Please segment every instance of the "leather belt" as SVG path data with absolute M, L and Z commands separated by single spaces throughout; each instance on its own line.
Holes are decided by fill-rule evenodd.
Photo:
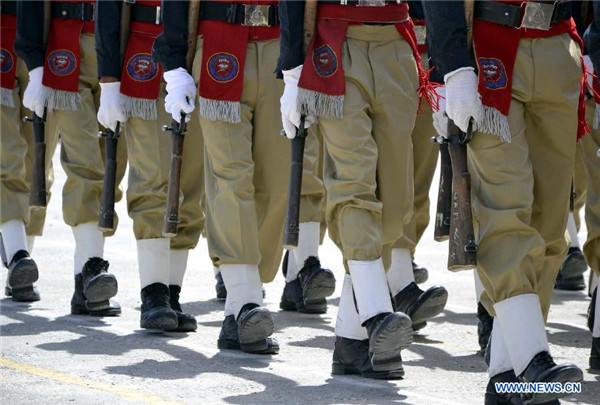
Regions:
M 505 26 L 519 29 L 524 28 L 543 30 L 548 30 L 554 25 L 560 22 L 570 19 L 572 15 L 572 6 L 570 2 L 537 2 L 531 1 L 525 2 L 520 5 L 515 5 L 490 1 L 475 1 L 475 8 L 474 17 L 478 19 L 499 24 Z
M 131 11 L 131 20 L 136 22 L 147 23 L 158 25 L 162 25 L 161 12 L 161 6 L 152 6 L 136 4 L 133 4 Z
M 16 6 L 17 2 L 15 1 L 1 1 L 0 4 L 0 13 L 2 14 L 15 15 L 16 17 Z
M 383 7 L 387 4 L 399 4 L 403 1 L 395 0 L 318 0 L 318 3 L 329 4 L 336 4 L 346 6 L 351 6 L 372 7 Z
M 86 21 L 94 21 L 94 3 L 68 3 L 52 2 L 51 7 L 51 14 L 52 18 L 71 19 Z
M 279 25 L 278 5 L 248 5 L 237 3 L 209 2 L 201 2 L 200 20 L 212 20 L 254 27 L 269 27 Z

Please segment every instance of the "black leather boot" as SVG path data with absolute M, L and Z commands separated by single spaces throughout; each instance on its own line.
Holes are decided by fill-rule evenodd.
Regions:
M 109 299 L 115 296 L 118 291 L 118 285 L 116 277 L 108 272 L 109 263 L 101 258 L 97 257 L 93 257 L 86 262 L 82 270 L 83 294 L 86 298 L 86 307 L 91 310 L 101 310 L 109 307 Z
M 84 294 L 82 274 L 75 275 L 75 286 L 73 295 L 71 301 L 71 314 L 76 315 L 87 315 L 100 317 L 109 316 L 116 316 L 121 314 L 121 308 L 118 303 L 108 299 L 106 302 L 96 306 L 88 307 L 87 304 L 88 301 Z M 94 309 L 98 307 L 102 309 Z
M 280 308 L 287 311 L 296 311 L 304 313 L 313 313 L 318 314 L 325 313 L 327 309 L 326 297 L 332 295 L 335 289 L 335 278 L 331 270 L 322 268 L 319 259 L 311 256 L 305 262 L 305 264 L 298 274 L 298 278 L 290 282 L 286 282 L 280 303 Z M 289 251 L 287 251 L 283 262 L 284 275 L 287 273 L 287 265 L 289 258 Z
M 478 341 L 480 346 L 481 352 L 484 352 L 488 346 L 488 342 L 490 338 L 492 332 L 493 324 L 493 317 L 491 317 L 485 307 L 479 302 L 478 303 L 477 311 L 478 325 L 477 331 L 478 335 Z
M 408 347 L 412 343 L 413 337 L 410 317 L 403 313 L 381 313 L 367 320 L 363 325 L 367 328 L 369 339 L 369 356 L 374 371 L 387 371 L 399 369 L 402 365 L 402 361 L 400 351 Z
M 425 291 L 421 290 L 414 281 L 393 297 L 392 301 L 394 306 L 394 310 L 398 312 L 403 312 L 410 317 L 412 321 L 413 329 L 417 330 L 422 328 L 427 320 L 439 314 L 444 310 L 448 297 L 447 291 L 444 287 L 437 285 L 431 287 Z
M 417 284 L 421 284 L 427 281 L 428 279 L 428 269 L 418 265 L 413 261 L 412 262 L 413 272 L 415 281 Z
M 596 370 L 600 370 L 600 337 L 592 337 L 592 345 L 590 354 L 589 361 L 590 368 Z M 588 318 L 587 322 L 590 332 L 593 332 L 594 324 L 596 315 L 595 313 L 596 301 L 598 298 L 598 287 L 596 287 L 592 295 L 592 299 L 588 308 Z
M 579 382 L 583 381 L 583 371 L 573 364 L 565 364 L 557 365 L 548 352 L 544 351 L 536 354 L 525 370 L 518 377 L 521 382 L 543 382 L 562 383 L 563 385 L 568 382 Z M 537 404 L 557 399 L 569 395 L 569 393 L 528 393 L 522 395 L 524 404 Z
M 9 270 L 8 283 L 12 288 L 30 286 L 39 278 L 38 268 L 35 262 L 26 250 L 18 250 L 13 256 L 9 264 L 8 269 Z
M 405 373 L 401 363 L 401 356 L 398 368 L 382 371 L 374 371 L 369 356 L 369 339 L 357 340 L 346 338 L 336 336 L 332 366 L 332 374 L 339 375 L 358 374 L 365 378 L 390 380 L 397 379 L 401 379 Z
M 581 250 L 577 247 L 570 247 L 568 253 L 563 262 L 559 270 L 555 284 L 555 289 L 568 290 L 575 290 L 577 291 L 585 289 L 585 280 L 583 275 L 587 269 L 587 264 Z
M 141 310 L 140 327 L 146 329 L 152 329 L 168 331 L 176 329 L 178 325 L 178 317 L 171 307 L 169 295 L 169 289 L 166 285 L 159 283 L 154 283 L 144 287 L 141 291 L 141 302 L 142 300 Z
M 218 348 L 228 350 L 242 350 L 249 353 L 258 354 L 277 354 L 279 351 L 279 345 L 276 339 L 269 337 L 266 338 L 266 347 L 261 343 L 256 345 L 250 344 L 245 345 L 243 350 L 240 344 L 238 334 L 238 325 L 233 315 L 229 315 L 224 319 L 222 328 L 218 340 Z
M 218 300 L 225 300 L 227 296 L 227 292 L 222 276 L 220 272 L 218 272 L 215 276 L 216 281 L 215 288 L 216 292 L 216 296 Z
M 5 288 L 5 295 L 12 298 L 13 301 L 18 302 L 34 302 L 40 300 L 40 294 L 38 288 L 33 285 L 24 286 L 18 287 L 11 287 L 7 284 Z
M 190 314 L 183 312 L 179 300 L 180 293 L 181 291 L 181 287 L 176 285 L 169 285 L 170 297 L 170 305 L 173 310 L 176 313 L 178 321 L 178 327 L 171 331 L 180 332 L 192 332 L 197 330 L 197 322 L 194 316 Z
M 498 393 L 495 384 L 498 383 L 520 383 L 513 370 L 510 370 L 491 377 L 486 388 L 484 403 L 486 405 L 522 405 L 523 403 L 520 393 Z
M 240 345 L 240 349 L 245 352 L 254 353 L 265 353 L 269 348 L 269 342 L 268 338 L 274 333 L 274 320 L 272 315 L 268 309 L 253 303 L 249 303 L 242 307 L 236 320 L 238 337 Z

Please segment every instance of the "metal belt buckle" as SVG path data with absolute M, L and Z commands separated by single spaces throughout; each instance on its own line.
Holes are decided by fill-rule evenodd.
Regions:
M 385 0 L 358 0 L 358 6 L 363 7 L 384 7 L 386 4 Z
M 244 5 L 244 19 L 243 26 L 266 27 L 270 27 L 269 20 L 269 15 L 270 5 Z
M 414 29 L 416 36 L 417 41 L 417 45 L 425 45 L 426 43 L 426 26 L 422 25 L 416 25 L 415 24 Z
M 526 3 L 523 18 L 519 28 L 526 28 L 542 30 L 546 31 L 550 29 L 554 10 L 556 3 L 539 3 L 530 1 Z

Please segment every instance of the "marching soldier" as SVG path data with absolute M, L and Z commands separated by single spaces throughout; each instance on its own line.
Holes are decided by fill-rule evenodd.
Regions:
M 437 63 L 446 84 L 446 113 L 465 132 L 471 122 L 477 131 L 468 145 L 469 165 L 473 181 L 473 215 L 478 227 L 478 272 L 485 289 L 482 301 L 495 318 L 490 342 L 489 384 L 486 393 L 486 403 L 518 403 L 519 394 L 496 393 L 494 382 L 580 382 L 583 378 L 582 371 L 573 364 L 557 365 L 551 358 L 544 323 L 548 312 L 558 267 L 567 250 L 564 233 L 566 227 L 577 134 L 581 136 L 585 131 L 585 118 L 583 114 L 583 68 L 581 64 L 581 40 L 576 32 L 569 3 L 561 2 L 546 4 L 532 2 L 506 3 L 494 2 L 474 2 L 473 44 L 477 60 L 476 66 L 468 49 L 466 17 L 471 16 L 470 7 L 473 2 L 425 2 L 427 21 Z M 522 398 L 529 403 L 550 401 L 567 393 L 528 393 Z
M 41 208 L 32 212 L 29 208 L 29 194 L 31 180 L 34 140 L 31 124 L 24 124 L 22 119 L 27 116 L 31 117 L 32 112 L 21 106 L 21 102 L 28 80 L 27 69 L 22 59 L 18 58 L 13 48 L 17 24 L 16 20 L 17 2 L 4 0 L 0 4 L 0 18 L 2 63 L 0 73 L 0 95 L 1 151 L 0 161 L 1 181 L 0 226 L 3 263 L 9 270 L 5 293 L 15 301 L 33 302 L 40 299 L 39 291 L 33 284 L 38 278 L 38 268 L 31 256 L 35 237 L 42 234 L 45 220 L 46 210 Z M 45 169 L 47 188 L 50 188 L 53 180 L 51 154 L 47 153 Z M 48 145 L 48 149 L 53 150 L 55 146 Z M 50 128 L 52 123 L 48 122 L 46 127 Z
M 184 165 L 182 187 L 184 197 L 181 207 L 182 222 L 178 228 L 178 235 L 171 239 L 165 238 L 161 234 L 165 209 L 171 150 L 171 138 L 161 131 L 162 124 L 169 122 L 171 117 L 164 110 L 165 85 L 161 82 L 162 68 L 152 60 L 151 52 L 153 42 L 162 29 L 160 21 L 160 1 L 139 1 L 131 5 L 125 5 L 121 0 L 99 1 L 96 6 L 96 48 L 98 56 L 98 75 L 100 79 L 101 95 L 98 119 L 103 126 L 115 130 L 118 121 L 125 128 L 129 165 L 129 178 L 127 192 L 128 211 L 133 220 L 133 225 L 137 246 L 142 301 L 140 322 L 142 328 L 187 332 L 196 330 L 197 322 L 193 316 L 182 311 L 179 296 L 186 268 L 189 249 L 196 247 L 203 225 L 203 214 L 200 203 L 203 190 L 202 183 L 197 177 L 202 174 L 203 159 L 197 157 L 197 151 L 203 149 L 202 138 L 197 124 L 192 123 L 188 129 L 187 143 L 183 160 Z M 130 29 L 121 68 L 119 39 L 120 29 Z M 122 7 L 131 7 L 130 27 L 120 26 Z
M 293 138 L 300 121 L 300 111 L 305 115 L 307 126 L 317 119 L 327 152 L 324 159 L 324 181 L 327 192 L 327 219 L 329 234 L 341 250 L 349 273 L 345 276 L 336 325 L 336 340 L 333 358 L 333 374 L 357 373 L 369 378 L 401 378 L 404 374 L 400 352 L 412 342 L 411 320 L 406 314 L 394 312 L 389 293 L 384 267 L 389 267 L 391 247 L 402 235 L 403 223 L 410 219 L 413 203 L 411 136 L 419 103 L 419 95 L 429 92 L 427 76 L 419 64 L 420 59 L 412 23 L 408 16 L 408 5 L 394 2 L 319 1 L 315 36 L 305 58 L 302 51 L 304 1 L 281 2 L 282 42 L 278 70 L 282 71 L 286 87 L 281 102 L 282 119 L 287 136 Z
M 75 241 L 74 271 L 75 275 L 75 289 L 71 303 L 71 313 L 101 316 L 121 314 L 120 306 L 109 299 L 117 294 L 117 279 L 108 272 L 109 263 L 102 258 L 105 235 L 97 227 L 104 166 L 101 142 L 98 137 L 98 124 L 95 118 L 99 95 L 99 91 L 94 46 L 94 1 L 51 2 L 51 18 L 47 46 L 43 45 L 44 15 L 43 1 L 18 1 L 17 36 L 14 49 L 25 62 L 29 71 L 29 82 L 23 96 L 23 104 L 41 117 L 46 112 L 52 114 L 56 124 L 56 131 L 47 134 L 48 139 L 61 135 L 61 162 L 67 174 L 67 180 L 63 188 L 63 218 L 72 229 Z M 122 179 L 125 169 L 125 149 L 121 148 L 118 180 Z M 53 155 L 53 148 L 48 148 L 49 157 Z M 57 144 L 54 138 L 50 144 Z

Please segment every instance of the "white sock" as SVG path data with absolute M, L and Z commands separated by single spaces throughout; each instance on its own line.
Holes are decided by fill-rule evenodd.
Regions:
M 524 294 L 509 298 L 494 304 L 494 307 L 507 350 L 509 354 L 513 368 L 517 376 L 521 374 L 527 367 L 534 356 L 543 351 L 549 351 L 549 347 L 542 313 L 539 298 L 536 294 Z
M 81 224 L 72 228 L 75 241 L 74 270 L 75 275 L 79 274 L 82 272 L 84 264 L 92 257 L 103 257 L 104 237 L 102 233 L 98 228 L 96 223 L 89 223 Z
M 484 289 L 483 285 L 478 275 L 477 270 L 478 269 L 474 269 L 473 272 L 474 276 L 475 288 L 476 299 L 478 303 L 480 302 L 482 293 L 483 293 Z
M 294 257 L 293 251 L 289 251 L 287 265 L 286 274 L 285 278 L 286 282 L 291 282 L 297 279 L 299 270 L 302 268 L 298 268 L 297 264 L 296 266 L 296 261 Z
M 298 271 L 302 269 L 306 260 L 311 256 L 318 257 L 318 252 L 320 236 L 320 222 L 306 222 L 299 224 L 299 235 L 298 246 L 291 251 Z
M 21 250 L 28 250 L 27 244 L 27 240 L 24 221 L 19 220 L 10 220 L 0 225 L 2 235 L 2 239 L 9 265 L 15 253 Z
M 597 338 L 600 337 L 600 291 L 595 292 L 597 295 L 595 305 L 594 327 L 592 332 L 592 336 Z
M 362 324 L 371 318 L 381 313 L 391 312 L 392 314 L 393 310 L 382 260 L 382 258 L 372 261 L 360 261 L 348 260 L 348 266 L 349 268 L 361 323 Z
M 571 243 L 570 247 L 575 247 L 579 248 L 580 247 L 577 230 L 574 218 L 573 213 L 569 213 L 567 225 L 567 229 L 569 233 L 569 235 L 571 239 Z
M 343 286 L 339 303 L 338 313 L 335 328 L 335 335 L 338 336 L 351 339 L 360 340 L 368 339 L 367 329 L 361 326 L 361 321 L 354 302 L 352 280 L 350 275 L 346 274 L 343 282 Z
M 185 249 L 183 250 L 170 250 L 169 255 L 169 285 L 176 285 L 181 287 L 183 281 L 187 266 L 189 250 Z
M 499 323 L 496 316 L 493 321 L 493 327 L 491 336 L 490 361 L 488 372 L 489 376 L 492 377 L 504 372 L 511 370 L 513 367 L 501 332 Z
M 227 292 L 227 296 L 225 304 L 225 316 L 233 315 L 237 318 L 242 307 L 247 304 L 252 303 L 263 306 L 262 287 L 262 283 L 259 275 L 258 266 L 254 265 L 234 264 L 224 264 L 219 267 L 222 275 Z
M 590 271 L 592 276 L 590 282 L 589 291 L 593 292 L 596 287 L 598 286 L 598 282 L 599 278 L 597 274 L 591 269 Z
M 393 297 L 414 281 L 414 276 L 412 264 L 412 258 L 409 249 L 393 249 L 391 252 L 391 264 L 386 276 L 389 289 Z
M 155 283 L 159 283 L 169 286 L 169 259 L 170 239 L 166 238 L 155 238 L 153 239 L 142 239 L 136 241 L 137 245 L 138 261 L 140 280 L 140 285 L 142 289 L 147 286 Z
M 215 278 L 220 272 L 219 268 L 213 265 L 213 270 Z
M 33 236 L 27 235 L 26 240 L 27 238 L 27 250 L 31 255 L 34 247 L 35 239 L 37 237 Z

